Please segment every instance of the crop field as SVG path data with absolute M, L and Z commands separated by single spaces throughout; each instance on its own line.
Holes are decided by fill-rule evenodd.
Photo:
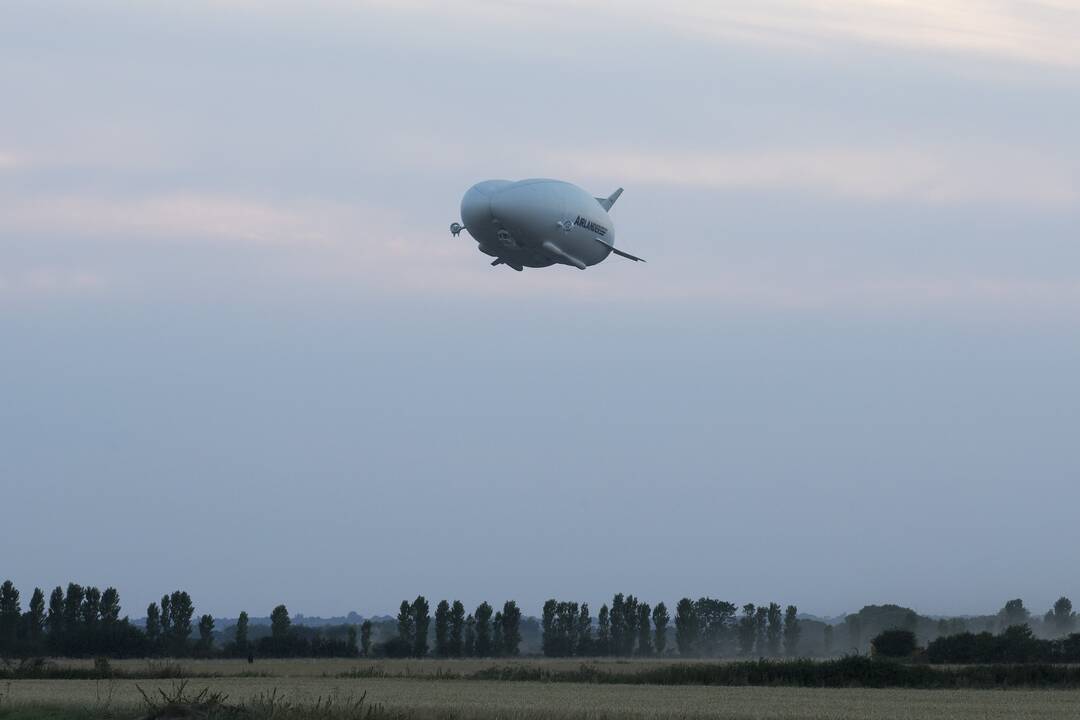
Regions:
M 321 700 L 358 698 L 366 692 L 368 704 L 379 705 L 396 716 L 410 718 L 658 718 L 855 719 L 1008 718 L 1025 719 L 1077 717 L 1080 713 L 1080 691 L 931 691 L 905 690 L 689 687 L 527 683 L 488 681 L 423 680 L 396 678 L 352 680 L 294 677 L 290 678 L 228 678 L 191 681 L 190 688 L 226 693 L 231 701 L 246 702 L 274 693 L 292 702 L 315 708 Z M 144 704 L 136 685 L 152 693 L 159 687 L 168 692 L 176 684 L 164 681 L 19 680 L 1 685 L 0 717 L 26 707 L 68 707 L 83 717 L 137 717 Z
M 275 677 L 335 677 L 346 674 L 385 677 L 463 677 L 494 667 L 541 667 L 553 671 L 576 671 L 584 664 L 611 672 L 626 673 L 669 665 L 677 665 L 683 662 L 679 660 L 635 659 L 587 659 L 576 658 L 554 659 L 522 658 L 475 659 L 395 659 L 373 660 L 337 658 L 297 658 L 293 659 L 260 659 L 250 664 L 244 659 L 213 659 L 209 660 L 187 659 L 176 661 L 150 661 L 143 659 L 110 660 L 110 666 L 121 673 L 135 674 L 161 668 L 165 664 L 177 666 L 187 676 L 235 676 L 268 675 Z M 49 660 L 57 666 L 90 670 L 95 667 L 92 659 L 64 659 Z
M 490 665 L 480 661 L 390 661 L 380 664 L 386 677 L 340 677 L 351 669 L 368 664 L 339 660 L 258 661 L 253 665 L 267 676 L 243 677 L 252 666 L 231 661 L 184 662 L 185 671 L 217 675 L 187 679 L 189 695 L 205 690 L 228 695 L 228 702 L 255 706 L 269 698 L 287 702 L 292 712 L 268 712 L 253 717 L 317 718 L 327 720 L 365 717 L 359 713 L 336 714 L 325 712 L 328 701 L 339 708 L 366 695 L 364 708 L 377 707 L 380 718 L 537 719 L 653 718 L 856 719 L 1026 719 L 1080 717 L 1080 690 L 928 690 L 626 685 L 465 680 L 454 677 Z M 140 688 L 154 698 L 159 689 L 170 695 L 176 691 L 178 680 L 103 680 L 31 679 L 0 682 L 0 719 L 7 718 L 136 718 L 147 714 Z M 519 660 L 524 663 L 548 665 L 564 661 Z M 145 666 L 145 661 L 126 661 L 132 671 Z M 445 672 L 447 667 L 457 672 L 439 680 L 435 671 Z M 604 665 L 642 665 L 638 663 L 608 662 Z

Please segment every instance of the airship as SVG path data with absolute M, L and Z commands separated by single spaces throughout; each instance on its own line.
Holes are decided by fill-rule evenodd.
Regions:
M 452 223 L 449 230 L 456 238 L 464 229 L 475 239 L 481 252 L 494 258 L 492 266 L 505 265 L 519 272 L 525 267 L 540 268 L 555 265 L 566 265 L 582 270 L 601 262 L 613 254 L 635 261 L 642 259 L 616 248 L 614 226 L 608 212 L 624 191 L 621 187 L 606 197 L 596 197 L 572 183 L 550 179 L 527 179 L 518 181 L 488 180 L 473 185 L 465 194 L 461 203 L 461 222 Z

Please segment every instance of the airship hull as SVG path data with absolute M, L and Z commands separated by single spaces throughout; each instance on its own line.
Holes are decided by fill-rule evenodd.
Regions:
M 516 269 L 524 267 L 538 268 L 562 264 L 584 269 L 606 259 L 614 246 L 614 226 L 605 208 L 598 199 L 571 183 L 547 179 L 530 179 L 521 181 L 491 180 L 476 184 L 467 191 L 461 203 L 461 216 L 466 230 L 477 242 L 480 251 Z

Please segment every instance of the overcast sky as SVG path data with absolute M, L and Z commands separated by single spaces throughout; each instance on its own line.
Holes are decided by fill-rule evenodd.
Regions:
M 550 596 L 599 604 L 619 590 L 671 605 L 684 595 L 792 604 L 828 616 L 888 601 L 930 613 L 990 613 L 1014 596 L 1041 613 L 1063 592 L 1080 601 L 1080 374 L 1080 9 L 1070 0 L 851 0 L 520 2 L 48 2 L 7 0 L 0 11 L 0 571 L 25 591 L 74 581 L 119 588 L 126 611 L 140 617 L 148 601 L 180 586 L 192 593 L 199 612 L 267 614 L 279 601 L 304 614 L 392 612 L 402 598 L 516 599 L 531 614 Z M 492 268 L 470 238 L 449 236 L 464 190 L 479 179 L 538 177 L 569 179 L 599 196 L 627 188 L 613 212 L 619 244 L 649 264 L 612 259 L 588 270 Z

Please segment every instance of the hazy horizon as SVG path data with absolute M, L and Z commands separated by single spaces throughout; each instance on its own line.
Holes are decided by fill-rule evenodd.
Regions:
M 1 574 L 24 592 L 71 582 L 117 587 L 132 618 L 168 590 L 187 589 L 201 614 L 265 613 L 279 602 L 304 615 L 393 614 L 402 598 L 516 601 L 531 615 L 548 596 L 599 604 L 624 591 L 652 603 L 706 595 L 738 602 L 781 602 L 824 617 L 891 602 L 931 615 L 990 614 L 1016 596 L 1040 616 L 1061 594 L 1080 600 L 1080 579 L 1067 568 L 1080 539 L 1080 379 L 1080 10 L 1060 0 L 984 2 L 770 0 L 756 4 L 675 0 L 659 11 L 649 2 L 346 2 L 40 3 L 16 0 L 0 11 L 0 483 L 3 505 Z M 470 238 L 449 236 L 464 190 L 481 179 L 542 176 L 569 180 L 600 196 L 625 187 L 613 213 L 618 246 L 649 260 L 516 272 L 489 264 Z

